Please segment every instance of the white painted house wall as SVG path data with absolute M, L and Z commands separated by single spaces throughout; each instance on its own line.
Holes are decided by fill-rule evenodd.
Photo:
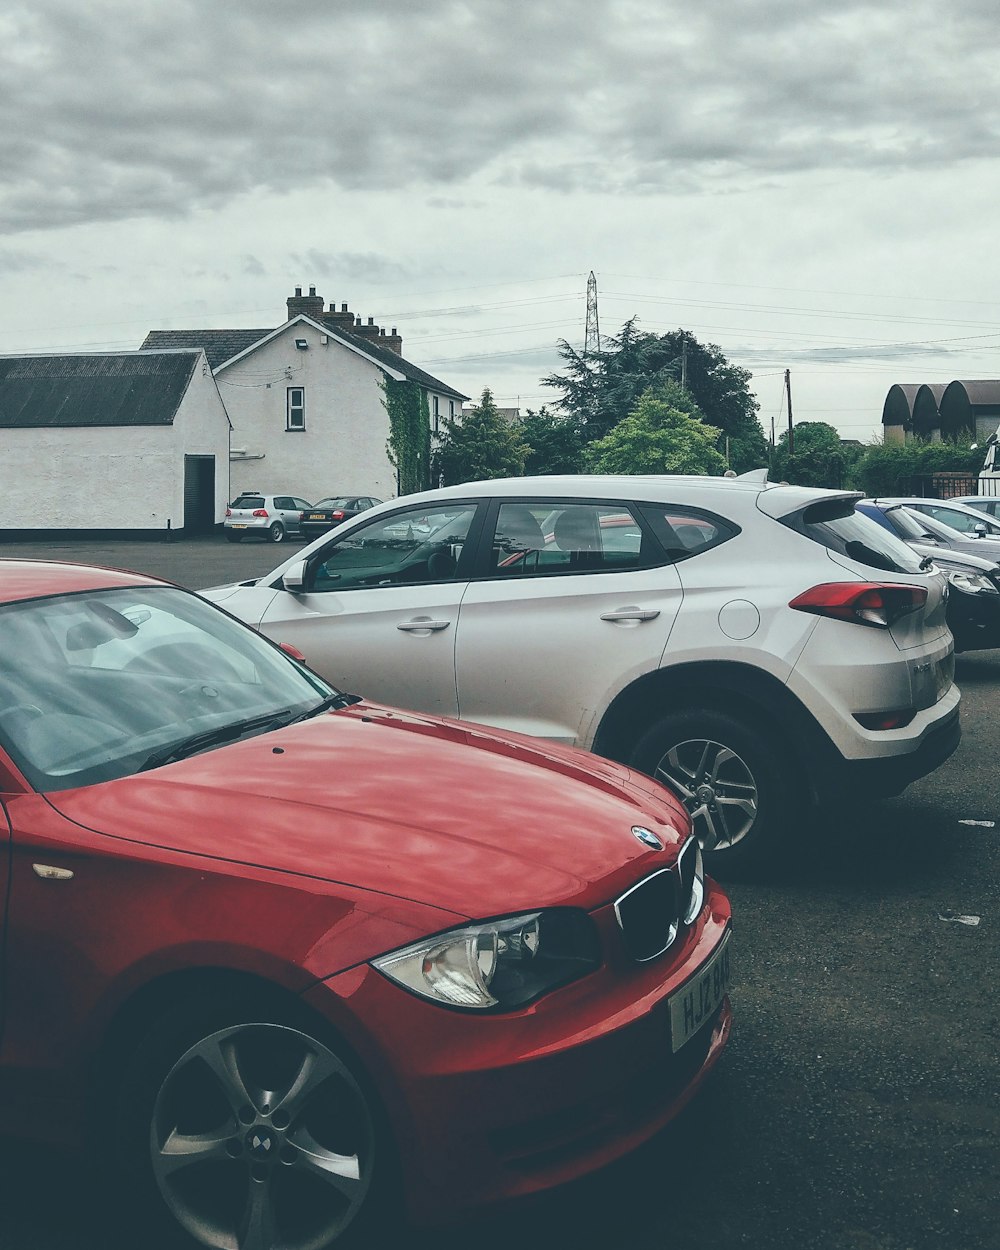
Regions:
M 176 414 L 173 425 L 82 427 L 0 428 L 0 529 L 155 530 L 184 525 L 184 454 L 202 454 L 215 456 L 216 520 L 224 520 L 228 483 L 229 421 L 208 363 L 202 354 Z
M 396 475 L 386 452 L 390 426 L 380 384 L 385 374 L 380 366 L 311 321 L 302 318 L 289 324 L 245 353 L 216 369 L 216 377 L 232 421 L 231 493 L 234 497 L 245 489 L 297 495 L 313 502 L 333 493 L 360 493 L 387 499 L 396 494 Z M 289 388 L 303 388 L 305 401 L 305 430 L 289 430 L 287 424 Z M 298 338 L 309 344 L 304 350 L 294 346 Z

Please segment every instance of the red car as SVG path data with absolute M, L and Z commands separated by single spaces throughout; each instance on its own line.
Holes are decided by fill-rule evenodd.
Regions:
M 729 901 L 704 871 L 685 809 L 658 783 L 606 760 L 523 737 L 372 705 L 334 691 L 298 660 L 193 593 L 137 574 L 56 563 L 0 560 L 0 845 L 0 1028 L 0 1131 L 77 1145 L 115 1164 L 150 1225 L 134 1229 L 136 1246 L 168 1217 L 199 1247 L 299 1250 L 372 1242 L 373 1226 L 400 1195 L 411 1218 L 424 1221 L 549 1187 L 609 1162 L 655 1133 L 689 1100 L 721 1053 L 729 1032 Z

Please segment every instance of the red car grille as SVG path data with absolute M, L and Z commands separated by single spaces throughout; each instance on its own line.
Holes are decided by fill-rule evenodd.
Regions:
M 691 908 L 692 894 L 696 886 L 697 842 L 691 837 L 682 849 L 675 866 L 653 872 L 615 901 L 615 913 L 629 955 L 638 963 L 650 960 L 665 952 L 675 940 Z

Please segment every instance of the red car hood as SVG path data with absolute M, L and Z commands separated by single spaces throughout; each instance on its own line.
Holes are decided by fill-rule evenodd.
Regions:
M 664 788 L 620 765 L 533 739 L 361 704 L 128 778 L 49 795 L 49 801 L 69 819 L 100 833 L 179 851 L 336 881 L 481 917 L 560 903 L 591 908 L 612 899 L 645 871 L 672 862 L 689 826 L 686 812 Z M 649 851 L 630 832 L 635 823 L 659 833 L 666 851 Z

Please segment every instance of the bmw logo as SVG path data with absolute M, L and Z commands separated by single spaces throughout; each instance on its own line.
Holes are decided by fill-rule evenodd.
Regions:
M 646 846 L 654 850 L 663 850 L 663 844 L 656 834 L 645 828 L 640 826 L 633 826 L 631 830 L 634 837 Z
M 250 1155 L 256 1158 L 267 1158 L 274 1144 L 273 1136 L 265 1128 L 258 1128 L 250 1131 L 247 1137 L 247 1148 Z

